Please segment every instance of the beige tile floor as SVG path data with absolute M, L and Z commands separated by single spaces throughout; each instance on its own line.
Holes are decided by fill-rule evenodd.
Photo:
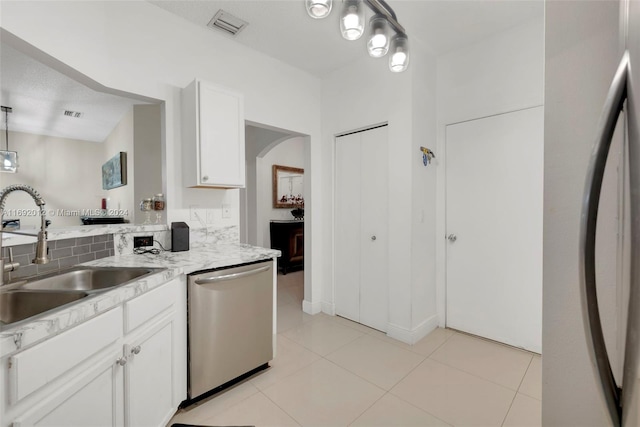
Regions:
M 175 422 L 211 426 L 403 426 L 541 426 L 541 357 L 537 355 L 451 330 L 438 329 L 413 346 L 392 339 L 380 332 L 342 318 L 322 314 L 311 316 L 301 312 L 303 271 L 278 276 L 278 322 L 277 355 L 270 368 L 227 390 L 177 413 L 168 425 Z

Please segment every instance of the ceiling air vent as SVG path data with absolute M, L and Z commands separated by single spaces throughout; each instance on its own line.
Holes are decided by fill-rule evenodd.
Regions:
M 248 25 L 248 22 L 242 20 L 231 14 L 220 9 L 206 26 L 215 29 L 220 30 L 229 35 L 235 36 Z
M 65 110 L 64 112 L 64 116 L 76 118 L 78 118 L 82 117 L 83 113 L 79 112 L 71 111 L 69 110 Z

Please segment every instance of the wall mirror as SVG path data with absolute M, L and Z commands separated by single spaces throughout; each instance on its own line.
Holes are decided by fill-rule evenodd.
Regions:
M 277 165 L 273 165 L 273 208 L 304 208 L 304 169 L 286 166 Z
M 142 223 L 147 219 L 139 209 L 140 200 L 162 192 L 161 135 L 161 101 L 107 88 L 85 76 L 59 65 L 44 53 L 29 49 L 21 50 L 3 41 L 0 45 L 1 104 L 12 107 L 13 111 L 8 118 L 9 149 L 18 152 L 18 169 L 16 173 L 1 173 L 0 188 L 13 184 L 26 184 L 35 188 L 46 201 L 47 215 L 52 229 L 82 225 L 81 217 L 121 216 L 129 223 Z M 13 219 L 22 228 L 38 228 L 39 218 L 31 213 L 35 205 L 27 193 L 17 192 L 8 197 L 4 219 Z M 107 190 L 102 187 L 102 166 L 121 151 L 128 154 L 128 184 Z M 6 148 L 4 129 L 0 138 L 1 150 Z

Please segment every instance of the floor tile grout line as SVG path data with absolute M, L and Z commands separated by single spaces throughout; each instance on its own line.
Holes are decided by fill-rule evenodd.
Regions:
M 532 357 L 526 369 L 524 374 L 521 379 L 517 389 L 516 390 L 518 393 L 520 389 L 528 372 L 533 362 L 533 357 Z
M 427 357 L 428 359 L 438 363 L 460 371 L 465 373 L 487 381 L 507 389 L 508 390 L 518 392 L 523 380 L 529 368 L 533 359 L 533 356 L 529 356 L 531 357 L 519 383 L 517 388 L 515 390 L 503 384 L 498 383 L 490 379 L 485 378 L 475 373 L 470 372 L 455 366 L 449 364 L 449 363 L 432 358 L 436 351 L 434 351 Z
M 504 426 L 504 424 L 512 408 L 518 393 L 517 391 L 516 391 L 506 412 L 500 425 L 502 426 L 500 427 Z
M 259 390 L 266 398 L 281 410 L 297 423 L 300 427 L 302 427 L 304 424 L 283 408 L 266 394 L 260 390 Z
M 454 424 L 450 423 L 450 422 L 445 420 L 440 417 L 436 416 L 430 412 L 426 411 L 425 409 L 421 408 L 399 396 L 393 393 L 392 394 L 392 390 L 390 390 L 386 393 L 394 397 L 411 406 L 435 418 L 440 421 L 441 421 L 449 426 L 454 427 Z M 394 387 L 392 389 L 396 387 L 394 385 Z
M 504 385 L 488 379 L 482 377 L 478 375 L 450 365 L 446 363 L 428 357 L 427 359 L 432 362 L 442 365 L 466 374 L 500 387 L 511 392 L 518 393 L 518 391 L 510 388 Z

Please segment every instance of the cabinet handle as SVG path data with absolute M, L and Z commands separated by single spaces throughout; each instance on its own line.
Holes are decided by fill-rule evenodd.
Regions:
M 139 354 L 141 351 L 141 346 L 139 345 L 137 346 L 136 346 L 131 349 L 131 353 L 135 355 Z
M 127 358 L 125 357 L 121 357 L 117 359 L 116 362 L 118 365 L 122 366 L 126 365 L 127 361 Z
M 203 176 L 202 179 L 203 183 L 204 182 L 208 181 L 209 177 L 207 176 Z

